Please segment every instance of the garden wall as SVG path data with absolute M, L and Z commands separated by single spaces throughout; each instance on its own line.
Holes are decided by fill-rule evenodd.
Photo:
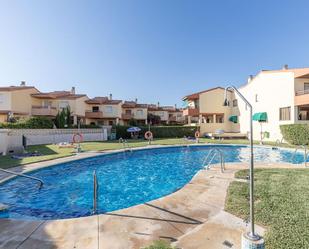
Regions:
M 72 138 L 74 134 L 79 133 L 83 134 L 83 141 L 103 141 L 107 140 L 111 133 L 111 126 L 105 126 L 98 129 L 0 129 L 0 154 L 14 153 L 19 152 L 23 150 L 23 135 L 26 139 L 27 146 L 29 145 L 52 144 L 56 144 L 62 142 L 72 142 Z

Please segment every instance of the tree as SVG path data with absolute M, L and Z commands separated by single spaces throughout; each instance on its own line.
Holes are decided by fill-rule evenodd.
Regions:
M 128 122 L 129 125 L 132 126 L 137 126 L 138 124 L 137 120 L 136 120 L 133 118 L 131 118 Z
M 154 125 L 157 125 L 161 123 L 161 119 L 160 116 L 149 113 L 148 112 L 147 119 L 148 123 L 150 123 Z
M 72 126 L 72 118 L 71 114 L 72 114 L 69 106 L 67 107 L 62 109 L 56 116 L 55 120 L 55 124 L 57 128 L 71 128 Z

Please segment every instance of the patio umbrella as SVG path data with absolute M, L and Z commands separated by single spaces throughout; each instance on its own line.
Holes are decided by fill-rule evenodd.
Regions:
M 131 127 L 127 129 L 127 132 L 132 132 L 130 133 L 137 132 L 141 131 L 142 130 L 138 127 Z

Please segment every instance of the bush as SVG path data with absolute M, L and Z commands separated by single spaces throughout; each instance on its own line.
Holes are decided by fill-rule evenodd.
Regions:
M 185 136 L 189 136 L 193 137 L 196 130 L 196 127 L 183 126 L 151 126 L 150 129 L 153 134 L 154 138 L 181 138 Z M 116 138 L 119 139 L 120 137 L 125 139 L 130 138 L 131 138 L 131 134 L 126 130 L 131 126 L 115 126 L 116 132 Z M 145 127 L 138 127 L 142 130 L 138 133 L 144 136 L 145 132 L 148 131 L 148 126 L 143 126 Z
M 283 136 L 284 140 L 285 140 L 290 143 L 296 145 L 307 145 L 309 142 L 309 125 L 305 124 L 290 124 L 288 125 L 282 125 L 280 126 L 281 132 Z
M 80 124 L 79 126 L 77 125 L 73 125 L 72 129 L 73 128 L 77 129 L 75 128 L 82 128 L 80 129 L 84 128 L 86 129 L 87 128 L 92 129 L 97 128 L 101 128 L 101 126 L 94 124 Z
M 24 120 L 19 120 L 18 122 L 14 123 L 4 123 L 0 124 L 0 128 L 9 129 L 49 129 L 53 128 L 53 122 L 49 118 L 43 117 L 31 117 L 30 119 Z
M 157 240 L 159 241 L 155 241 L 152 246 L 151 244 L 149 247 L 143 248 L 146 249 L 174 249 L 174 247 L 170 246 L 169 243 L 166 242 L 162 240 Z

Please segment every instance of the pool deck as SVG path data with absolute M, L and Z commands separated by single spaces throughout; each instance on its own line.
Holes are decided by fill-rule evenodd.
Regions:
M 247 230 L 247 225 L 243 220 L 224 211 L 224 207 L 227 189 L 229 185 L 234 180 L 234 174 L 238 169 L 248 168 L 247 164 L 234 163 L 226 165 L 226 171 L 222 174 L 217 164 L 209 170 L 200 170 L 189 183 L 175 193 L 150 202 L 114 212 L 86 217 L 72 219 L 41 221 L 29 221 L 6 219 L 0 219 L 0 248 L 11 249 L 15 248 L 26 249 L 67 249 L 71 248 L 82 249 L 139 249 L 150 244 L 153 240 L 162 239 L 172 242 L 177 248 L 190 249 L 213 249 L 240 248 L 241 233 Z M 70 158 L 57 159 L 53 161 L 37 163 L 14 168 L 15 172 L 23 172 L 73 160 L 84 158 L 96 155 L 98 153 L 83 153 Z M 257 164 L 256 167 L 291 168 L 304 168 L 300 165 L 282 164 Z M 266 232 L 264 228 L 257 226 L 257 232 L 262 235 Z M 223 244 L 226 240 L 234 246 L 230 247 Z M 0 174 L 0 182 L 8 175 Z

